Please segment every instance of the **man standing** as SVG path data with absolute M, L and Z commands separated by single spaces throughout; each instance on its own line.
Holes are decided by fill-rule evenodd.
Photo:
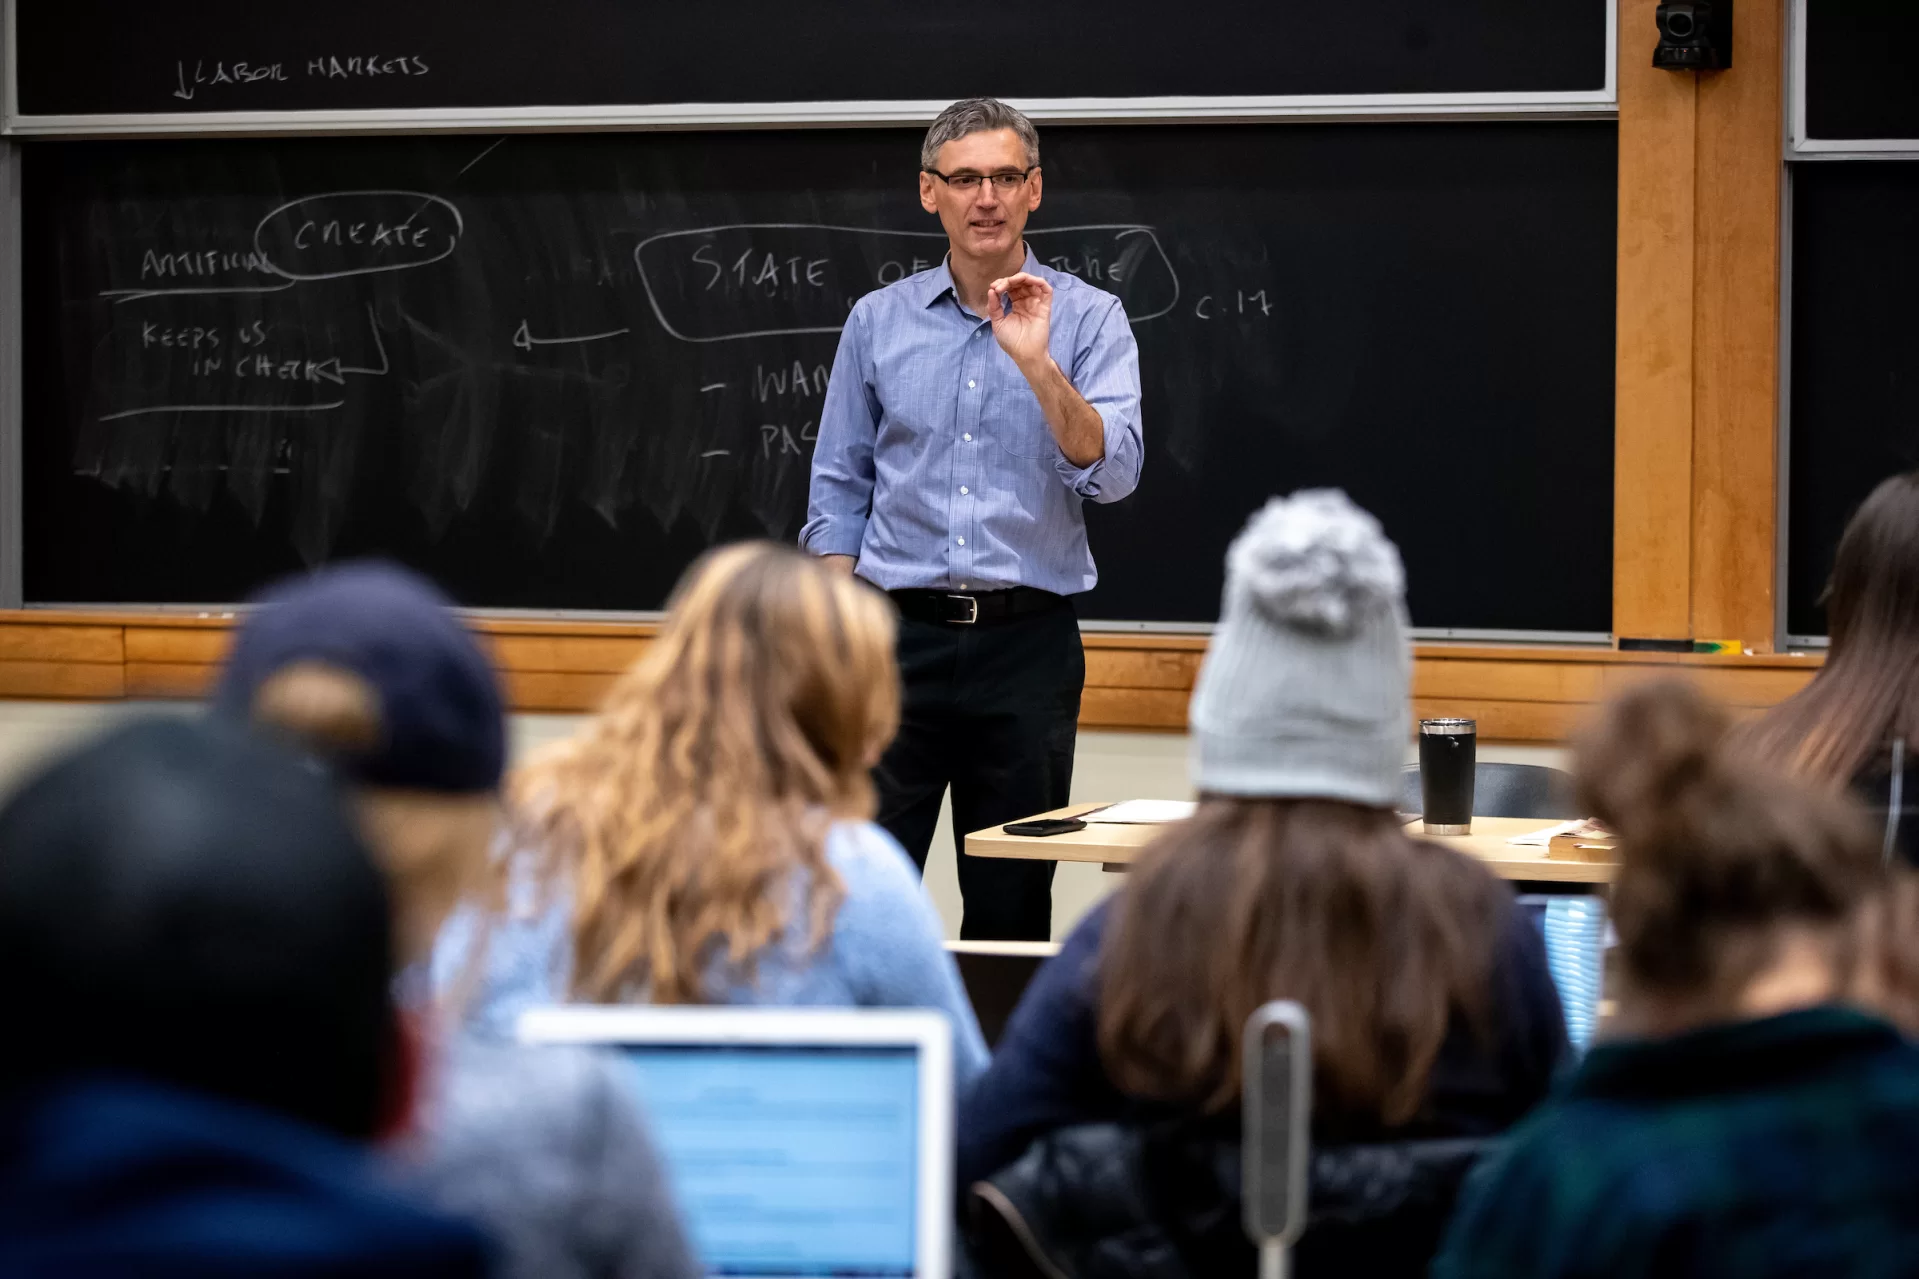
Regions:
M 1116 502 L 1136 488 L 1142 457 L 1137 347 L 1118 298 L 1037 262 L 1021 235 L 1042 194 L 1037 132 L 1025 115 L 993 99 L 952 104 L 934 121 L 921 148 L 921 206 L 938 215 L 950 241 L 946 261 L 860 299 L 844 328 L 822 413 L 802 545 L 889 592 L 902 613 L 899 653 L 905 699 L 900 733 L 876 768 L 881 822 L 923 868 L 945 788 L 953 787 L 954 837 L 1067 804 L 1085 663 L 1071 597 L 1097 583 L 1081 510 L 1083 501 Z M 1053 862 L 976 859 L 960 853 L 966 939 L 1045 939 L 1050 935 Z

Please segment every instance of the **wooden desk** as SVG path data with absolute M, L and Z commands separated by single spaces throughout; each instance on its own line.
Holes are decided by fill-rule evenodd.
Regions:
M 1508 837 L 1542 829 L 1554 824 L 1551 820 L 1475 817 L 1471 835 L 1445 837 L 1423 835 L 1416 820 L 1408 830 L 1416 837 L 1480 857 L 1496 875 L 1508 880 L 1589 884 L 1610 883 L 1616 869 L 1614 864 L 1547 859 L 1543 848 L 1507 844 Z M 1100 863 L 1110 870 L 1123 870 L 1165 827 L 1157 825 L 1090 824 L 1083 830 L 1050 837 L 1010 836 L 997 826 L 965 836 L 965 852 L 976 856 Z M 1104 806 L 1095 802 L 1062 808 L 1039 816 L 1074 817 Z

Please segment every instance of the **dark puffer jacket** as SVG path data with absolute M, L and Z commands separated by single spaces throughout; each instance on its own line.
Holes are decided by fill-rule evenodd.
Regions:
M 1124 1095 L 1106 1075 L 1098 1050 L 1097 970 L 1100 945 L 1111 913 L 1110 900 L 1091 911 L 1034 978 L 1004 1031 L 990 1066 L 963 1099 L 958 1134 L 958 1185 L 962 1190 L 1015 1162 L 1042 1136 L 1062 1128 L 1110 1122 L 1151 1123 L 1183 1116 Z M 1333 1127 L 1316 1115 L 1314 1139 L 1323 1146 L 1493 1136 L 1503 1131 L 1544 1098 L 1569 1051 L 1564 1016 L 1548 969 L 1541 930 L 1516 909 L 1509 912 L 1494 950 L 1490 1041 L 1459 1025 L 1447 1038 L 1434 1065 L 1421 1112 L 1409 1125 L 1390 1129 L 1350 1122 Z
M 959 1187 L 989 1186 L 977 1208 L 997 1203 L 1012 1212 L 977 1217 L 982 1276 L 1162 1279 L 1253 1273 L 1253 1251 L 1240 1228 L 1238 1110 L 1211 1118 L 1126 1096 L 1105 1073 L 1097 1045 L 1098 955 L 1111 910 L 1109 902 L 1093 910 L 1036 976 L 1006 1028 L 992 1064 L 964 1100 L 958 1138 Z M 1503 921 L 1493 954 L 1490 1035 L 1456 1026 L 1440 1050 L 1418 1116 L 1401 1127 L 1316 1114 L 1311 1226 L 1295 1259 L 1300 1275 L 1423 1275 L 1463 1172 L 1481 1143 L 1500 1134 L 1544 1097 L 1569 1047 L 1539 928 L 1516 909 Z M 1019 1243 L 1022 1228 L 1034 1247 Z
M 977 1273 L 995 1279 L 1204 1279 L 1257 1273 L 1257 1255 L 1240 1222 L 1241 1150 L 1236 1129 L 1220 1121 L 1170 1121 L 1151 1124 L 1104 1123 L 1060 1129 L 1042 1138 L 1017 1162 L 974 1186 L 968 1202 L 968 1239 Z M 1344 1146 L 1315 1153 L 1311 1164 L 1308 1229 L 1292 1253 L 1295 1274 L 1389 1279 L 1425 1275 L 1466 1173 L 1487 1143 L 1478 1138 Z

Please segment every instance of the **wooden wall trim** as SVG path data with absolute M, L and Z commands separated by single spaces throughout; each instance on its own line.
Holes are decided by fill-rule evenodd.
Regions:
M 1486 740 L 1560 743 L 1591 706 L 1634 680 L 1680 672 L 1738 708 L 1772 706 L 1808 680 L 1822 659 L 1803 655 L 1676 655 L 1620 652 L 1600 646 L 1517 646 L 1435 644 L 1415 646 L 1414 698 L 1417 714 L 1476 717 Z M 0 697 L 98 700 L 203 697 L 209 691 L 237 623 L 231 615 L 202 617 L 156 613 L 21 610 L 0 613 Z M 579 712 L 593 708 L 617 674 L 642 654 L 658 629 L 657 623 L 562 622 L 476 617 L 470 621 L 498 665 L 510 707 L 519 712 Z M 1086 729 L 1184 731 L 1188 702 L 1208 641 L 1204 635 L 1086 634 L 1087 678 L 1080 723 Z

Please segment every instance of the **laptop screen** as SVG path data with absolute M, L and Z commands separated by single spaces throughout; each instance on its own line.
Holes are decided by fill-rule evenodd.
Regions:
M 1585 895 L 1526 895 L 1518 898 L 1519 907 L 1531 917 L 1543 935 L 1548 967 L 1561 1001 L 1570 1042 L 1581 1051 L 1588 1047 L 1597 1028 L 1605 968 L 1608 920 L 1604 898 Z
M 629 1044 L 622 1048 L 702 1263 L 709 1274 L 733 1276 L 912 1276 L 915 1265 L 919 1123 L 917 1050 L 910 1046 L 745 1046 Z

